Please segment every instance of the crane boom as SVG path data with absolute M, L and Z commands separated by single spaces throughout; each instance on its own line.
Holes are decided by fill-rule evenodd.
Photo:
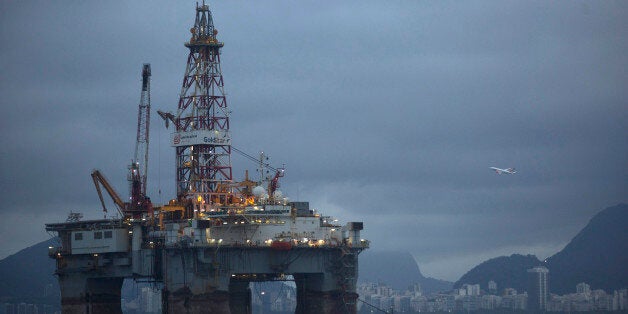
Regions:
M 137 135 L 134 159 L 131 168 L 136 167 L 139 178 L 139 191 L 133 191 L 133 186 L 132 189 L 131 194 L 138 193 L 142 195 L 146 195 L 146 191 L 148 163 L 149 130 L 150 122 L 150 84 L 151 68 L 150 64 L 143 64 L 142 73 L 142 82 L 141 97 L 139 105 L 137 129 Z
M 128 217 L 139 218 L 144 213 L 153 214 L 152 208 L 152 204 L 146 194 L 146 183 L 148 163 L 149 126 L 150 118 L 150 83 L 151 69 L 150 64 L 145 63 L 142 69 L 142 81 L 141 96 L 138 115 L 137 134 L 134 158 L 129 168 L 130 172 L 128 178 L 130 185 L 130 202 L 126 203 L 122 200 L 102 174 L 97 170 L 92 171 L 92 177 L 98 193 L 104 211 L 106 216 L 107 211 L 100 186 L 102 185 L 108 193 L 118 208 L 118 210 L 123 217 Z
M 279 178 L 283 177 L 284 175 L 284 169 L 282 168 L 278 168 L 280 169 L 277 169 L 275 174 L 273 178 L 271 180 L 269 184 L 269 190 L 268 188 L 269 193 L 268 193 L 270 197 L 274 199 L 275 195 L 274 195 L 277 190 L 279 186 Z
M 142 69 L 142 80 L 141 97 L 139 107 L 137 129 L 137 134 L 134 158 L 129 168 L 130 171 L 128 179 L 130 184 L 130 202 L 123 212 L 127 215 L 129 215 L 135 218 L 140 218 L 144 212 L 152 215 L 152 204 L 146 195 L 148 160 L 149 132 L 150 114 L 150 84 L 151 68 L 149 63 L 144 63 Z
M 122 211 L 126 208 L 126 204 L 122 200 L 113 188 L 105 178 L 100 172 L 99 170 L 94 170 L 91 175 L 93 180 L 105 214 L 107 213 L 107 211 L 100 186 L 101 184 L 108 193 L 117 207 L 119 213 L 123 216 Z
M 157 112 L 160 117 L 165 121 L 165 125 L 167 129 L 169 127 L 169 123 L 172 122 L 175 126 L 176 128 L 176 120 L 175 115 L 169 112 L 165 112 L 158 110 Z

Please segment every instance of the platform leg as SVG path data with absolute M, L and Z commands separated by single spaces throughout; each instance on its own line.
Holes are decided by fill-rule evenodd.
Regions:
M 61 304 L 63 313 L 76 314 L 122 313 L 121 304 L 121 289 L 124 278 L 93 278 L 80 274 L 73 274 L 71 275 L 65 274 L 59 276 L 59 282 L 61 290 Z
M 229 302 L 230 306 L 231 314 L 252 314 L 252 297 L 251 290 L 249 287 L 249 282 L 232 281 L 229 286 Z
M 333 314 L 353 314 L 357 311 L 356 306 L 357 294 L 354 292 L 343 292 L 340 288 L 330 283 L 333 278 L 327 278 L 322 274 L 294 274 L 297 287 L 297 306 L 295 312 L 297 314 L 332 313 Z

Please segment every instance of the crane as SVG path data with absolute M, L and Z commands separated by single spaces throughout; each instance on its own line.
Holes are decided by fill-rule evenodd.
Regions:
M 107 211 L 100 186 L 102 185 L 108 193 L 118 208 L 118 211 L 125 217 L 140 218 L 143 213 L 147 213 L 152 216 L 152 204 L 150 200 L 146 195 L 146 189 L 148 162 L 149 128 L 150 116 L 150 83 L 151 69 L 150 64 L 145 63 L 142 69 L 142 80 L 141 97 L 139 106 L 136 143 L 134 157 L 129 168 L 128 178 L 130 187 L 130 202 L 124 202 L 105 178 L 97 169 L 92 172 L 92 178 L 96 187 L 103 209 L 106 216 Z
M 279 178 L 283 177 L 285 169 L 283 168 L 277 168 L 274 176 L 271 180 L 269 184 L 268 193 L 271 198 L 276 201 L 275 198 L 275 191 L 276 193 L 278 186 L 279 188 Z
M 137 166 L 140 184 L 140 189 L 137 194 L 146 195 L 146 190 L 148 163 L 149 131 L 150 121 L 150 83 L 151 69 L 150 64 L 144 64 L 142 72 L 142 83 L 141 96 L 138 113 L 137 135 L 133 165 Z
M 101 184 L 105 189 L 109 195 L 112 199 L 118 210 L 121 215 L 126 208 L 128 203 L 124 203 L 117 193 L 105 178 L 99 170 L 94 170 L 91 175 L 93 180 L 100 200 L 103 207 L 104 214 L 106 219 L 107 208 L 106 208 L 102 193 L 100 186 Z
M 141 95 L 138 113 L 137 134 L 134 158 L 129 168 L 130 198 L 129 206 L 126 208 L 126 212 L 135 218 L 139 218 L 143 212 L 151 211 L 152 206 L 150 200 L 146 195 L 148 163 L 149 132 L 150 120 L 150 85 L 151 67 L 149 63 L 144 63 L 142 70 L 142 82 Z

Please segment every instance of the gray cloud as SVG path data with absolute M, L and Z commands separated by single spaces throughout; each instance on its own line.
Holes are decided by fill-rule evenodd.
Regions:
M 252 154 L 264 149 L 277 166 L 285 163 L 288 170 L 281 189 L 293 199 L 309 200 L 313 206 L 345 220 L 365 220 L 365 236 L 373 241 L 373 249 L 394 247 L 411 251 L 427 275 L 454 280 L 473 265 L 497 254 L 532 253 L 544 258 L 562 247 L 599 209 L 626 201 L 628 146 L 626 142 L 628 61 L 627 6 L 624 2 L 437 2 L 387 3 L 364 1 L 343 3 L 291 2 L 256 3 L 234 1 L 210 3 L 224 48 L 221 56 L 235 146 Z M 79 210 L 96 217 L 102 214 L 89 174 L 94 167 L 102 170 L 122 195 L 127 195 L 126 166 L 132 158 L 142 62 L 152 63 L 152 108 L 175 111 L 187 54 L 184 44 L 193 21 L 194 3 L 146 2 L 55 3 L 31 1 L 0 3 L 0 67 L 1 161 L 2 220 L 18 224 L 4 223 L 0 257 L 44 238 L 39 231 L 52 216 L 61 220 L 69 210 Z M 174 195 L 174 153 L 168 145 L 169 130 L 153 114 L 149 190 L 154 201 L 164 201 Z M 233 165 L 239 179 L 248 168 L 253 176 L 255 166 L 234 154 Z M 487 169 L 490 165 L 519 168 L 516 176 L 497 176 Z M 23 241 L 8 241 L 18 235 Z

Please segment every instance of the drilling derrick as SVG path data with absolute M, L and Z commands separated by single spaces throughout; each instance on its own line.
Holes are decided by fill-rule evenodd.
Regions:
M 196 6 L 196 17 L 194 25 L 191 29 L 191 39 L 185 44 L 189 51 L 177 112 L 171 119 L 176 128 L 172 140 L 172 145 L 176 147 L 176 172 L 177 194 L 181 200 L 190 200 L 199 204 L 227 204 L 230 191 L 228 187 L 232 183 L 231 152 L 231 141 L 229 131 L 229 116 L 220 64 L 220 49 L 224 45 L 216 39 L 217 31 L 214 27 L 211 12 L 205 3 Z

